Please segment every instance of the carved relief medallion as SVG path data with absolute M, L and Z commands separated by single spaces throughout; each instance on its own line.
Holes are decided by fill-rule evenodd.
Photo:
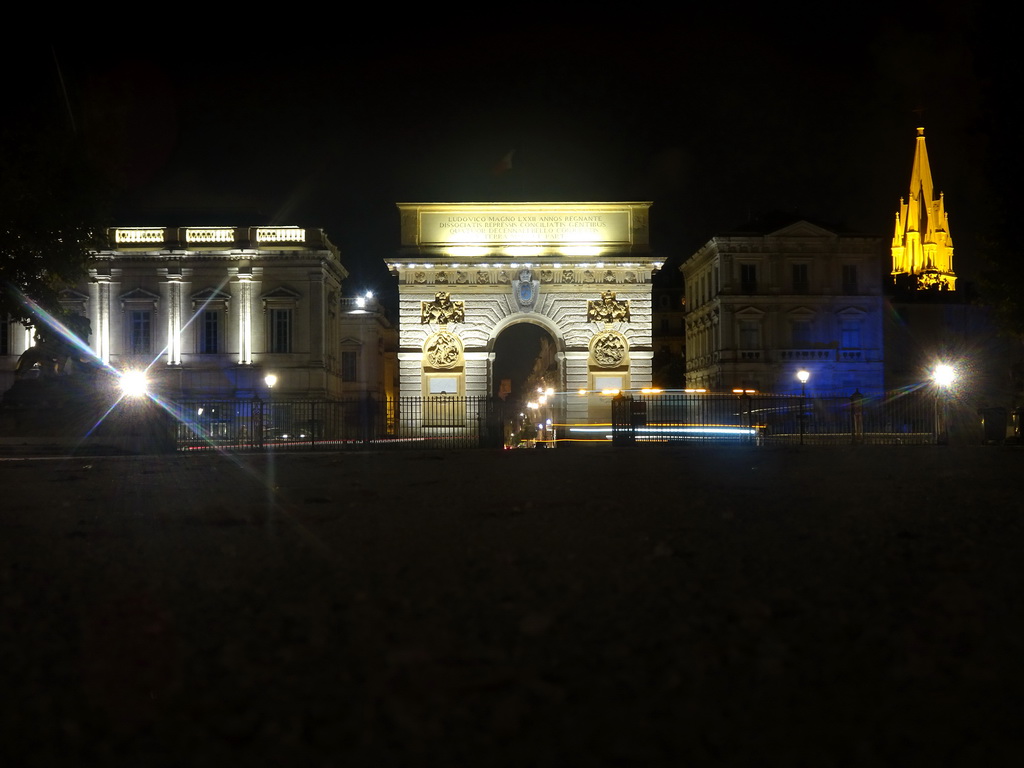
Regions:
M 443 330 L 428 337 L 424 345 L 424 356 L 429 366 L 434 368 L 449 369 L 457 365 L 460 359 L 462 348 L 461 340 L 454 334 L 448 331 Z
M 592 357 L 597 365 L 607 368 L 618 367 L 622 364 L 628 349 L 628 342 L 622 334 L 615 331 L 607 330 L 595 335 L 591 344 Z

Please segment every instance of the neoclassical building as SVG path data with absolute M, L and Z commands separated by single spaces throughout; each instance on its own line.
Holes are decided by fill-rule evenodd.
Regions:
M 650 252 L 648 218 L 651 202 L 617 202 L 609 203 L 400 203 L 401 250 L 387 262 L 399 283 L 399 357 L 401 395 L 414 397 L 485 396 L 494 392 L 493 360 L 496 338 L 516 323 L 531 323 L 544 329 L 553 341 L 557 366 L 553 388 L 562 393 L 648 387 L 651 382 L 651 276 L 661 265 Z M 586 421 L 600 405 L 588 396 L 567 397 L 565 416 L 571 421 Z
M 744 387 L 768 392 L 801 391 L 796 373 L 803 368 L 811 374 L 810 387 L 817 392 L 871 392 L 883 389 L 882 281 L 884 252 L 879 238 L 840 235 L 804 220 L 765 234 L 746 233 L 714 237 L 681 265 L 686 289 L 686 387 L 723 391 Z
M 87 283 L 63 294 L 65 308 L 90 319 L 90 346 L 99 360 L 118 370 L 145 369 L 158 392 L 171 399 L 249 398 L 264 391 L 266 374 L 276 375 L 275 393 L 282 397 L 335 398 L 343 393 L 341 285 L 348 273 L 340 262 L 338 250 L 321 230 L 292 227 L 199 227 L 109 229 L 109 246 L 91 255 Z M 8 386 L 13 382 L 14 363 L 31 342 L 27 333 L 8 334 L 3 362 Z

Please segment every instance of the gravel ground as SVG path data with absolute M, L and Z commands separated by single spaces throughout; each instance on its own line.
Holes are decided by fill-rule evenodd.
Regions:
M 1017 766 L 1023 761 L 1024 657 L 1021 449 L 931 446 L 879 448 L 582 449 L 397 453 L 0 459 L 0 762 L 5 765 L 213 766 L 564 765 Z

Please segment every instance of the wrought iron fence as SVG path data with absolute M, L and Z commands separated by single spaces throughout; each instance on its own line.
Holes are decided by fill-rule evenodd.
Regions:
M 931 392 L 916 392 L 871 396 L 812 396 L 751 393 L 668 393 L 623 395 L 613 402 L 613 442 L 620 444 L 682 442 L 724 442 L 824 444 L 924 444 L 935 442 L 940 436 L 940 404 Z
M 175 403 L 172 408 L 177 421 L 176 442 L 178 450 L 298 450 L 436 446 L 448 448 L 493 446 L 500 447 L 503 443 L 501 401 L 484 397 L 437 396 L 425 398 L 399 398 L 381 404 L 373 398 L 358 398 L 336 401 L 292 400 L 270 400 L 186 401 Z
M 371 449 L 436 446 L 442 448 L 503 447 L 508 423 L 515 423 L 504 402 L 495 398 L 445 396 L 398 398 L 382 403 L 368 397 L 337 401 L 273 400 L 187 401 L 173 404 L 177 450 L 262 450 Z M 936 442 L 942 428 L 939 405 L 932 394 L 922 392 L 887 396 L 819 396 L 705 393 L 626 394 L 612 400 L 612 441 L 619 444 L 682 442 L 713 443 L 722 442 L 832 444 L 922 444 Z

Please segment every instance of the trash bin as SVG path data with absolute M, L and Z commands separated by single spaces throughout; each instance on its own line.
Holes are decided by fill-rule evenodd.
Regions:
M 1000 407 L 981 408 L 983 443 L 988 444 L 1000 445 L 1004 443 L 1006 435 L 1007 415 L 1007 409 Z

